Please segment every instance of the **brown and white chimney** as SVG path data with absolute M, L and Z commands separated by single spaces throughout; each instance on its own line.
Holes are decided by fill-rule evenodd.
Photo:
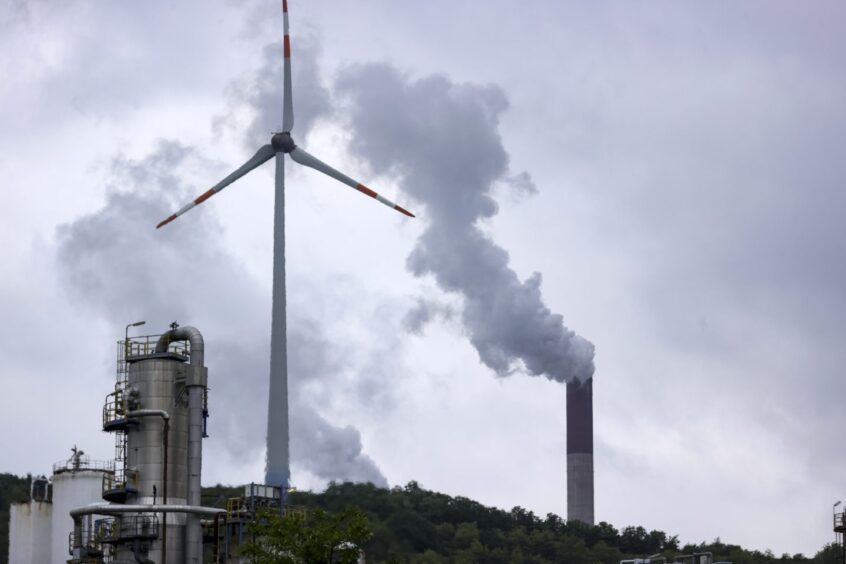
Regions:
M 592 401 L 592 377 L 584 382 L 577 380 L 567 383 L 567 412 L 566 417 L 567 447 L 567 521 L 580 521 L 589 525 L 594 525 L 594 488 L 593 465 L 593 424 Z

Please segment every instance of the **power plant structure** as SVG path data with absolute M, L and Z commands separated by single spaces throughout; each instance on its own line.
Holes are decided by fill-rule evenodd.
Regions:
M 580 521 L 589 525 L 594 525 L 594 490 L 592 377 L 584 381 L 574 380 L 567 383 L 566 443 L 567 453 L 567 521 Z
M 248 485 L 243 496 L 228 500 L 226 509 L 201 506 L 202 445 L 208 416 L 208 376 L 204 361 L 204 342 L 201 333 L 193 327 L 179 327 L 175 322 L 165 334 L 130 338 L 118 342 L 117 379 L 114 390 L 106 396 L 102 414 L 102 428 L 115 436 L 115 460 L 106 462 L 92 461 L 74 446 L 72 458 L 54 465 L 52 479 L 41 477 L 32 479 L 30 501 L 11 506 L 9 564 L 134 564 L 228 563 L 241 562 L 240 552 L 246 529 L 260 508 L 284 509 L 283 490 L 277 486 Z

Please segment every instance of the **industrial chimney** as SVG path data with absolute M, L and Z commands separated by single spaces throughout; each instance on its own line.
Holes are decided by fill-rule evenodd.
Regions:
M 567 521 L 580 521 L 589 525 L 594 525 L 593 438 L 592 388 L 592 377 L 583 382 L 576 380 L 567 383 Z

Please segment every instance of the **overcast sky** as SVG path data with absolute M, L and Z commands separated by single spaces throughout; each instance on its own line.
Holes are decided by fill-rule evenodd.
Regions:
M 846 149 L 844 4 L 776 2 L 424 2 L 290 0 L 297 143 L 419 215 L 412 221 L 309 169 L 287 167 L 287 252 L 294 486 L 319 489 L 330 479 L 356 479 L 397 486 L 417 479 L 424 487 L 502 507 L 565 514 L 565 389 L 557 380 L 589 370 L 590 342 L 595 348 L 594 412 L 597 520 L 662 529 L 690 543 L 719 537 L 752 548 L 811 554 L 831 539 L 830 505 L 846 494 L 840 432 L 846 426 L 843 331 L 846 314 L 846 238 L 842 235 Z M 278 2 L 141 2 L 2 0 L 0 4 L 0 359 L 0 471 L 44 473 L 76 443 L 97 459 L 113 456 L 113 437 L 99 431 L 102 404 L 114 381 L 114 345 L 129 322 L 146 319 L 144 332 L 161 333 L 173 319 L 198 327 L 206 336 L 211 415 L 204 453 L 204 484 L 258 481 L 263 477 L 272 249 L 272 165 L 267 165 L 161 231 L 154 225 L 241 164 L 281 126 L 281 12 Z

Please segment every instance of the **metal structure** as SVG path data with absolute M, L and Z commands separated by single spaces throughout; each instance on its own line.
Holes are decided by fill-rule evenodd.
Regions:
M 846 564 L 846 545 L 844 545 L 844 535 L 846 535 L 846 510 L 839 512 L 835 511 L 837 507 L 842 503 L 837 501 L 833 508 L 833 530 L 835 534 L 835 544 L 840 545 L 841 559 L 842 563 Z
M 713 554 L 710 552 L 703 552 L 697 553 L 675 556 L 673 560 L 673 564 L 713 564 Z
M 248 540 L 247 526 L 255 520 L 258 511 L 262 509 L 270 509 L 285 514 L 289 512 L 303 512 L 302 508 L 293 508 L 285 504 L 285 490 L 277 486 L 268 486 L 251 483 L 245 486 L 243 496 L 228 498 L 226 512 L 223 522 L 217 521 L 207 527 L 205 538 L 214 540 L 214 548 L 211 562 L 218 563 L 240 562 L 242 558 L 240 554 L 243 543 Z
M 73 530 L 69 539 L 72 564 L 109 561 L 115 563 L 144 562 L 201 564 L 203 547 L 201 517 L 218 515 L 224 510 L 200 507 L 202 444 L 207 416 L 207 371 L 204 365 L 204 343 L 201 333 L 193 327 L 179 327 L 175 322 L 164 335 L 128 338 L 118 343 L 117 380 L 114 391 L 107 396 L 103 410 L 103 430 L 115 434 L 115 463 L 112 471 L 102 474 L 101 497 L 110 503 L 79 506 L 69 511 L 73 519 Z
M 594 483 L 593 448 L 592 377 L 584 382 L 576 380 L 567 383 L 567 491 L 567 521 L 580 521 L 590 525 L 594 525 Z
M 283 44 L 284 70 L 282 115 L 283 119 L 282 131 L 273 134 L 269 144 L 264 145 L 243 165 L 217 184 L 158 224 L 157 228 L 164 226 L 194 207 L 202 203 L 257 167 L 274 158 L 276 167 L 275 178 L 274 235 L 270 379 L 268 403 L 267 459 L 265 482 L 287 488 L 290 479 L 288 434 L 287 350 L 286 323 L 284 209 L 284 156 L 288 154 L 295 163 L 315 169 L 388 206 L 409 217 L 415 217 L 410 212 L 378 194 L 366 186 L 336 170 L 307 152 L 296 144 L 291 136 L 294 120 L 291 71 L 291 47 L 290 43 L 287 0 L 283 0 L 284 39 Z

